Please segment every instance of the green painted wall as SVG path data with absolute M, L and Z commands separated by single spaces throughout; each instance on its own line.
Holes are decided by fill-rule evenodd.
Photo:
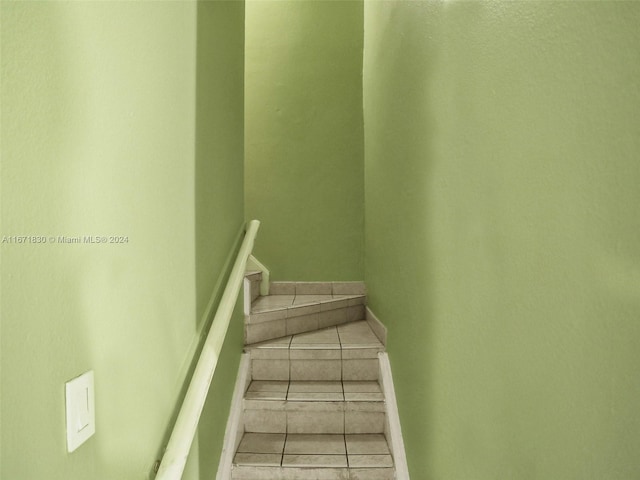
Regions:
M 244 218 L 244 36 L 244 0 L 198 2 L 197 36 L 196 115 L 196 241 L 197 297 L 198 319 L 204 314 L 212 292 L 219 290 L 214 272 L 220 270 L 234 246 Z
M 2 207 L 2 235 L 39 235 L 56 237 L 56 243 L 2 243 L 2 332 L 1 479 L 146 479 L 166 440 L 167 431 L 206 323 L 207 305 L 220 279 L 226 276 L 227 259 L 235 253 L 243 220 L 242 83 L 243 3 L 206 5 L 189 2 L 1 2 Z M 97 434 L 72 454 L 65 453 L 64 382 L 90 369 L 96 372 Z M 199 451 L 207 450 L 208 460 L 192 454 L 189 479 L 213 471 L 227 415 L 212 420 L 216 433 L 198 436 Z M 57 236 L 125 235 L 129 243 L 99 245 L 59 243 Z M 235 376 L 239 351 L 225 347 L 214 384 L 226 383 Z M 215 389 L 204 414 L 210 419 L 212 410 L 227 412 L 230 392 Z M 230 329 L 230 343 L 235 347 L 241 343 L 241 329 Z
M 247 219 L 256 218 L 262 221 L 260 240 L 256 246 L 256 256 L 270 268 L 273 278 L 283 280 L 357 280 L 363 278 L 363 154 L 362 87 L 363 1 L 329 1 L 248 1 L 246 5 L 245 164 L 245 194 Z
M 412 479 L 639 479 L 640 423 L 640 322 L 640 72 L 640 4 L 633 2 L 366 2 L 365 9 L 364 100 L 365 133 L 366 275 L 371 307 L 389 327 L 390 351 Z
M 198 331 L 210 325 L 214 309 L 218 304 L 243 237 L 244 223 L 244 25 L 245 8 L 244 0 L 214 1 L 198 1 L 197 19 L 195 179 L 195 209 L 196 227 L 195 252 Z M 244 342 L 243 332 L 244 318 L 242 299 L 239 297 L 209 392 L 188 466 L 192 476 L 184 477 L 210 480 L 215 478 L 224 439 L 224 434 L 240 358 Z

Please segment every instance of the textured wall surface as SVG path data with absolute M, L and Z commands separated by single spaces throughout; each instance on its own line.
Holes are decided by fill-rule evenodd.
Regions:
M 213 1 L 198 1 L 196 101 L 196 140 L 195 183 L 197 311 L 198 329 L 209 324 L 212 318 L 206 318 L 208 305 L 217 305 L 222 294 L 242 237 L 238 237 L 244 220 L 244 0 Z M 202 416 L 197 436 L 197 448 L 193 447 L 189 466 L 197 465 L 197 479 L 212 479 L 216 476 L 233 389 L 244 341 L 243 332 L 244 318 L 241 294 L 231 321 Z
M 363 163 L 362 80 L 363 1 L 285 1 L 272 2 L 248 1 L 246 7 L 246 101 L 245 106 L 246 152 L 246 214 L 248 219 L 257 218 L 263 222 L 255 255 L 270 268 L 275 280 L 357 280 L 363 278 Z
M 244 1 L 202 1 L 198 3 L 196 102 L 196 242 L 197 298 L 198 319 L 204 314 L 212 291 L 216 289 L 216 276 L 211 274 L 222 266 L 233 247 L 244 217 L 244 23 Z
M 43 244 L 6 242 L 2 244 L 2 333 L 1 478 L 21 480 L 147 479 L 161 449 L 201 332 L 202 314 L 242 226 L 242 84 L 234 81 L 242 77 L 243 5 L 200 8 L 191 2 L 1 2 L 2 11 L 2 131 L 2 235 L 43 235 L 57 240 Z M 92 368 L 95 372 L 97 428 L 95 436 L 73 453 L 67 454 L 65 439 L 64 382 Z M 199 446 L 212 460 L 227 419 L 207 408 L 206 421 L 215 425 L 213 437 L 199 434 Z M 81 236 L 127 235 L 127 244 L 62 244 L 57 236 Z M 236 372 L 238 353 L 224 353 L 214 382 L 227 384 Z M 215 468 L 195 454 L 190 464 L 190 478 Z M 227 118 L 209 118 L 208 110 L 224 93 Z M 227 413 L 229 392 L 218 389 L 212 399 L 218 412 Z M 208 69 L 213 61 L 231 79 L 201 70 L 196 60 Z M 218 27 L 217 37 L 197 35 L 198 28 Z M 202 105 L 197 101 L 203 82 L 211 85 Z M 242 341 L 240 329 L 230 336 L 235 347 Z M 204 140 L 210 130 L 219 127 L 213 142 Z M 196 173 L 210 180 L 207 186 L 195 182 Z M 229 173 L 223 186 L 218 176 Z M 211 44 L 224 41 L 228 49 Z M 226 37 L 219 24 L 227 23 Z M 217 204 L 225 213 L 214 211 Z
M 412 479 L 628 479 L 640 477 L 640 379 L 640 214 L 640 4 L 633 2 L 365 2 L 364 114 L 365 124 L 366 279 L 372 308 L 389 327 L 389 346 Z

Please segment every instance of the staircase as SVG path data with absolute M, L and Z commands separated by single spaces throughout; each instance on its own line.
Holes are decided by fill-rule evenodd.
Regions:
M 245 386 L 241 417 L 231 469 L 231 479 L 246 480 L 388 480 L 397 478 L 390 432 L 387 404 L 381 382 L 381 352 L 385 351 L 385 327 L 368 317 L 365 309 L 366 295 L 364 284 L 360 282 L 272 282 L 267 296 L 259 296 L 261 273 L 247 273 L 245 284 L 245 352 L 250 358 L 250 367 Z

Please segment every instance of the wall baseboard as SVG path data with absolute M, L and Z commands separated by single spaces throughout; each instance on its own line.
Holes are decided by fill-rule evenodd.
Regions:
M 386 347 L 387 343 L 387 329 L 385 325 L 379 320 L 369 307 L 366 307 L 366 320 L 371 328 L 382 344 Z
M 233 394 L 231 408 L 225 431 L 223 446 L 216 478 L 216 480 L 230 480 L 232 467 L 233 458 L 244 432 L 243 405 L 243 398 L 251 378 L 250 371 L 250 354 L 243 353 L 241 358 Z
M 389 358 L 386 352 L 379 352 L 380 376 L 380 381 L 384 396 L 387 410 L 386 429 L 386 435 L 394 460 L 397 480 L 410 480 L 400 422 L 391 369 Z

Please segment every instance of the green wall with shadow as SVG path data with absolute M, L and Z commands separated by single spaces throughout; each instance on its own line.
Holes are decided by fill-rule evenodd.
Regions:
M 212 293 L 225 285 L 212 272 L 219 272 L 235 246 L 239 230 L 243 226 L 244 208 L 244 1 L 238 0 L 223 1 L 198 1 L 197 28 L 196 89 L 196 103 L 195 184 L 197 303 L 198 318 L 202 320 Z M 226 280 L 225 271 L 221 275 Z
M 640 477 L 640 383 L 637 376 L 640 363 L 640 214 L 640 61 L 640 4 L 632 2 L 523 2 L 365 2 L 364 66 L 365 182 L 365 277 L 370 293 L 370 306 L 389 327 L 389 347 L 412 479 L 628 479 Z
M 47 243 L 5 241 L 1 246 L 1 355 L 1 479 L 147 479 L 163 448 L 197 350 L 208 327 L 210 298 L 215 308 L 243 223 L 243 2 L 1 2 L 1 142 L 2 146 L 1 209 L 1 236 L 45 236 Z M 95 373 L 97 433 L 71 455 L 65 449 L 64 383 L 91 368 Z M 189 478 L 199 478 L 213 471 L 227 416 L 209 421 L 214 428 L 208 438 L 199 433 L 197 447 L 208 455 L 192 455 Z M 241 340 L 241 312 L 236 312 L 229 339 L 234 348 L 224 348 L 214 386 L 236 376 Z M 228 411 L 231 388 L 219 388 L 209 397 L 208 410 Z M 125 243 L 84 244 L 84 236 L 127 236 Z M 60 237 L 81 238 L 80 243 L 63 243 Z
M 362 113 L 362 1 L 287 1 L 247 1 L 246 6 L 245 198 L 247 219 L 258 218 L 263 222 L 255 256 L 269 268 L 274 280 L 363 280 L 363 136 Z

